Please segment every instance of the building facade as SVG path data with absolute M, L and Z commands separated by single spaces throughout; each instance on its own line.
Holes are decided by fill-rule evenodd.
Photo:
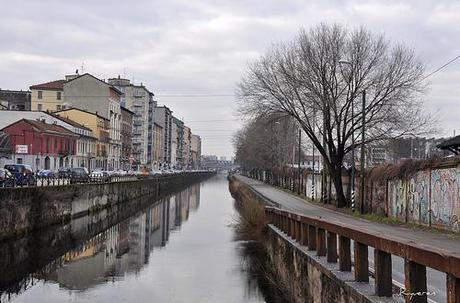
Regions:
M 65 108 L 63 93 L 64 95 L 63 87 L 66 80 L 63 79 L 30 86 L 31 96 L 31 104 L 30 109 L 34 111 L 48 111 L 52 112 L 60 110 Z
M 191 159 L 192 161 L 191 152 L 191 139 L 192 135 L 191 130 L 190 128 L 184 125 L 183 132 L 183 167 L 187 169 L 187 168 L 191 168 Z
M 9 135 L 11 144 L 14 148 L 12 159 L 12 163 L 23 164 L 27 164 L 31 166 L 34 171 L 45 169 L 49 169 L 56 170 L 62 167 L 71 167 L 75 166 L 74 157 L 76 153 L 76 146 L 78 135 L 59 125 L 55 124 L 48 124 L 42 121 L 22 119 L 4 128 L 3 131 Z
M 193 169 L 197 169 L 201 167 L 201 140 L 200 136 L 193 134 L 192 133 L 191 140 L 191 166 Z
M 152 107 L 154 94 L 148 90 L 144 85 L 135 85 L 128 80 L 119 77 L 108 79 L 108 83 L 114 86 L 122 92 L 121 101 L 121 105 L 134 113 L 133 122 L 132 143 L 133 141 L 132 153 L 135 164 L 141 165 L 145 165 L 152 161 L 153 154 L 152 150 L 153 140 L 153 120 L 154 120 Z
M 21 91 L 11 90 L 0 90 L 0 104 L 4 110 L 5 109 L 11 110 L 30 111 L 31 109 L 31 91 L 25 91 L 19 90 Z
M 172 144 L 176 144 L 174 153 L 173 148 L 172 149 L 172 155 L 176 154 L 175 155 L 175 164 L 176 168 L 180 168 L 184 167 L 183 152 L 183 146 L 184 126 L 184 122 L 173 116 L 172 120 L 173 124 L 172 131 L 173 137 Z
M 178 145 L 177 126 L 175 123 L 172 123 L 171 142 L 171 167 L 176 168 L 178 167 L 177 154 Z
M 147 163 L 149 167 L 153 168 L 154 166 L 154 151 L 157 147 L 154 142 L 158 140 L 155 136 L 155 110 L 157 106 L 157 102 L 152 98 L 149 102 L 148 126 L 148 141 L 147 150 L 148 148 L 147 157 Z M 162 141 L 164 139 L 162 139 L 158 141 Z
M 171 154 L 172 132 L 172 111 L 168 107 L 164 106 L 160 106 L 155 108 L 155 118 L 154 122 L 161 126 L 163 128 L 162 157 L 162 161 L 167 165 L 171 164 Z
M 110 142 L 109 131 L 110 120 L 103 117 L 97 114 L 76 108 L 72 108 L 55 113 L 59 116 L 70 119 L 92 130 L 92 136 L 96 138 L 95 148 L 86 156 L 90 158 L 91 168 L 101 168 L 107 171 L 108 167 L 108 147 Z
M 74 160 L 74 167 L 86 167 L 90 169 L 95 166 L 94 155 L 97 138 L 93 136 L 92 130 L 77 122 L 57 115 L 49 112 L 27 111 L 17 111 L 12 110 L 8 111 L 0 111 L 0 129 L 5 127 L 20 120 L 25 119 L 39 121 L 43 121 L 49 124 L 57 124 L 78 135 L 76 153 Z
M 156 123 L 154 123 L 154 129 L 153 136 L 155 140 L 153 146 L 154 147 L 153 152 L 153 160 L 152 164 L 155 169 L 158 169 L 163 167 L 163 138 L 164 140 L 163 128 L 162 126 Z
M 132 152 L 133 136 L 132 137 L 133 129 L 133 119 L 134 113 L 124 107 L 121 107 L 122 122 L 121 133 L 121 140 L 122 144 L 120 165 L 122 169 L 127 170 L 131 170 L 134 159 Z
M 63 87 L 64 93 L 64 99 L 66 107 L 68 106 L 78 108 L 101 116 L 109 121 L 109 139 L 107 159 L 107 170 L 116 170 L 120 168 L 121 148 L 121 107 L 120 105 L 122 93 L 120 90 L 106 82 L 97 78 L 90 74 L 86 73 L 72 78 L 65 82 Z

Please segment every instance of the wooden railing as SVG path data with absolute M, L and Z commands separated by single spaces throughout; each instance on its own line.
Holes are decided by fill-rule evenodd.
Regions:
M 368 247 L 374 247 L 374 260 L 375 294 L 382 297 L 389 297 L 393 296 L 392 269 L 391 255 L 395 255 L 405 259 L 405 287 L 404 291 L 406 302 L 428 302 L 426 267 L 430 267 L 439 271 L 446 273 L 447 293 L 447 303 L 460 303 L 460 253 L 447 251 L 436 247 L 424 246 L 420 244 L 375 232 L 362 230 L 354 226 L 338 223 L 333 223 L 324 219 L 311 217 L 272 207 L 266 207 L 265 212 L 269 222 L 301 244 L 307 246 L 309 251 L 316 251 L 317 256 L 327 256 L 327 262 L 338 263 L 340 271 L 351 272 L 352 268 L 351 239 L 354 241 L 354 277 L 356 282 L 369 282 L 369 270 Z

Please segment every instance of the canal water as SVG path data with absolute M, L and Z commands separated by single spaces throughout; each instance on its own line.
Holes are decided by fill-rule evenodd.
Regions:
M 235 221 L 236 212 L 225 175 L 221 174 L 158 201 L 151 201 L 150 205 L 139 210 L 129 208 L 121 211 L 134 213 L 125 219 L 121 214 L 111 217 L 106 214 L 83 218 L 65 226 L 41 232 L 22 239 L 0 243 L 0 284 L 1 302 L 214 302 L 266 302 L 264 293 L 257 287 L 257 282 L 245 269 L 244 242 L 235 241 L 235 231 L 232 225 Z

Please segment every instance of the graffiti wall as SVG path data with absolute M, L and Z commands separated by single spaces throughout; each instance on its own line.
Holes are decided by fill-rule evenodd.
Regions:
M 406 181 L 407 191 L 407 221 L 413 223 L 425 224 L 429 224 L 429 198 L 430 176 L 430 171 L 418 171 L 415 175 L 411 177 Z
M 388 198 L 389 210 L 390 208 L 389 214 L 391 217 L 395 217 L 402 220 L 406 220 L 406 204 L 405 185 L 403 180 L 388 180 Z
M 457 168 L 451 168 L 449 169 L 440 169 L 432 170 L 431 175 L 431 224 L 437 226 L 444 226 L 457 231 L 460 229 L 459 223 L 460 209 L 460 170 Z
M 460 167 L 454 168 L 436 169 L 420 171 L 405 179 L 392 179 L 387 181 L 387 199 L 384 198 L 377 183 L 372 185 L 372 197 L 370 203 L 377 203 L 378 201 L 387 200 L 388 212 L 388 216 L 396 218 L 402 221 L 438 227 L 456 231 L 460 231 Z M 372 212 L 377 213 L 374 207 L 372 207 Z

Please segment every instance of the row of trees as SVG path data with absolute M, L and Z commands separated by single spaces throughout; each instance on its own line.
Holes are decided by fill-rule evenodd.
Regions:
M 337 195 L 337 206 L 342 207 L 346 205 L 341 176 L 345 157 L 356 147 L 373 142 L 423 132 L 430 123 L 429 117 L 422 112 L 422 103 L 419 95 L 424 89 L 424 64 L 417 58 L 412 50 L 398 44 L 392 44 L 381 35 L 375 35 L 363 28 L 351 30 L 337 24 L 330 25 L 322 24 L 308 31 L 302 30 L 294 41 L 274 45 L 268 52 L 250 66 L 238 86 L 240 112 L 250 121 L 257 121 L 263 117 L 289 116 L 297 123 L 322 156 L 326 167 L 332 179 Z M 243 138 L 240 133 L 235 139 L 237 155 Z M 266 144 L 273 146 L 261 138 L 252 138 L 251 142 Z M 357 135 L 365 132 L 364 136 Z M 246 127 L 251 127 L 250 122 Z
M 271 116 L 258 116 L 248 121 L 243 127 L 234 137 L 234 144 L 236 152 L 236 161 L 248 169 L 258 168 L 261 169 L 266 169 L 274 167 L 279 167 L 285 164 L 292 162 L 292 158 L 298 159 L 295 136 L 297 128 L 294 118 L 284 115 L 273 115 Z

